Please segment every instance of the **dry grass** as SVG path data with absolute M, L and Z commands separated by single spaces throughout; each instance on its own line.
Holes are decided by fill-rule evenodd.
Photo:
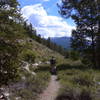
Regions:
M 100 89 L 99 85 L 96 84 L 100 81 L 99 78 L 100 80 L 100 71 L 94 70 L 96 69 L 91 69 L 87 68 L 78 61 L 73 62 L 70 60 L 66 60 L 70 62 L 67 62 L 64 64 L 59 65 L 58 68 L 58 79 L 60 82 L 62 87 L 61 88 L 59 91 L 58 96 L 56 99 L 57 100 L 99 100 L 96 94 L 99 94 L 100 95 L 100 93 L 98 91 L 99 87 Z

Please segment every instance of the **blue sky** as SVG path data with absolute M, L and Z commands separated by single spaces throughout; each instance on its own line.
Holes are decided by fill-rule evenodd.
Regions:
M 73 21 L 70 18 L 65 20 L 65 19 L 62 18 L 58 12 L 59 8 L 58 10 L 57 3 L 61 2 L 59 1 L 61 0 L 18 0 L 22 9 L 21 11 L 24 18 L 29 20 L 27 21 L 31 23 L 32 23 L 33 27 L 35 27 L 37 31 L 37 33 L 42 35 L 44 37 L 53 37 L 57 36 L 55 37 L 59 36 L 57 37 L 66 36 L 70 36 L 71 34 L 71 30 L 74 29 L 75 29 L 75 25 Z

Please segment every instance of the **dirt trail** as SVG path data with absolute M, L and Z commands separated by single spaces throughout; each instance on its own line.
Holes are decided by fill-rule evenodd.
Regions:
M 59 82 L 55 79 L 57 79 L 57 76 L 53 75 L 51 76 L 51 80 L 47 88 L 46 87 L 46 91 L 45 89 L 44 91 L 41 95 L 40 93 L 39 100 L 55 100 L 55 99 L 57 95 L 57 93 L 60 87 Z

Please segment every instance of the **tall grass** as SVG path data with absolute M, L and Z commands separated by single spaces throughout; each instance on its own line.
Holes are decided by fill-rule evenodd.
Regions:
M 74 62 L 69 61 L 72 63 L 70 63 L 68 62 L 64 64 L 59 65 L 58 68 L 58 80 L 60 81 L 61 87 L 59 91 L 58 95 L 56 99 L 57 100 L 100 100 L 100 98 L 98 99 L 97 95 L 95 94 L 99 94 L 100 96 L 100 92 L 98 92 L 98 89 L 100 89 L 99 85 L 96 84 L 100 81 L 99 78 L 100 80 L 100 71 L 98 71 L 94 69 L 90 69 L 86 67 L 78 61 Z

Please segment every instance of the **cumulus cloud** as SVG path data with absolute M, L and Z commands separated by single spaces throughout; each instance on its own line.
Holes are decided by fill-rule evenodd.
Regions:
M 39 2 L 46 2 L 51 0 L 32 0 L 30 1 Z M 25 0 L 28 1 L 30 0 Z
M 48 0 L 43 0 L 46 1 L 50 1 Z
M 28 22 L 32 23 L 33 27 L 35 27 L 37 31 L 37 33 L 42 35 L 42 36 L 47 38 L 48 37 L 56 37 L 67 36 L 71 36 L 71 33 L 72 29 L 75 29 L 75 26 L 68 25 L 66 21 L 65 21 L 60 17 L 56 16 L 52 16 L 48 15 L 46 11 L 42 5 L 43 4 L 35 4 L 37 5 L 32 5 L 23 7 L 22 9 L 22 13 L 24 18 L 28 19 Z
M 51 0 L 35 0 L 33 1 L 38 1 L 43 2 L 41 1 L 45 2 L 49 1 Z

